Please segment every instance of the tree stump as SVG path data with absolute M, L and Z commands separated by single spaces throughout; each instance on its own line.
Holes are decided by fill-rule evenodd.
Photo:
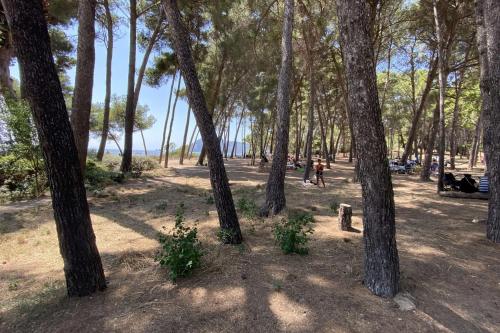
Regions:
M 340 204 L 339 209 L 339 213 L 338 218 L 339 228 L 344 231 L 347 231 L 351 229 L 351 227 L 352 207 L 350 205 L 344 204 Z

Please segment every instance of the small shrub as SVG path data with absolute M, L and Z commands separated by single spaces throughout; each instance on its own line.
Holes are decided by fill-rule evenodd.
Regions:
M 169 275 L 172 281 L 176 281 L 177 278 L 190 275 L 195 268 L 199 267 L 202 255 L 201 247 L 197 235 L 197 228 L 192 228 L 184 226 L 184 205 L 181 203 L 177 209 L 175 220 L 175 225 L 171 235 L 160 234 L 159 239 L 162 249 L 157 258 L 161 266 L 169 268 Z
M 339 203 L 335 200 L 332 200 L 329 205 L 331 210 L 333 213 L 334 214 L 338 214 Z
M 300 213 L 288 219 L 289 220 L 284 219 L 274 227 L 274 234 L 276 242 L 285 254 L 295 253 L 303 255 L 308 253 L 307 243 L 308 241 L 308 235 L 313 234 L 312 224 L 314 220 L 313 216 L 309 213 Z
M 88 160 L 86 165 L 85 178 L 86 187 L 91 190 L 101 190 L 107 186 L 116 183 L 122 183 L 125 178 L 123 174 L 118 172 L 110 171 L 106 168 L 100 163 Z
M 206 202 L 209 206 L 210 205 L 214 204 L 214 199 L 212 195 L 209 195 L 208 197 L 207 195 Z
M 233 238 L 234 235 L 233 235 L 232 231 L 225 229 L 220 229 L 217 233 L 217 238 L 222 242 L 220 243 L 226 244 L 230 243 L 230 242 Z
M 243 197 L 239 199 L 237 203 L 237 207 L 241 214 L 245 217 L 250 219 L 254 218 L 257 214 L 258 211 L 257 206 L 254 201 L 251 200 L 245 197 Z

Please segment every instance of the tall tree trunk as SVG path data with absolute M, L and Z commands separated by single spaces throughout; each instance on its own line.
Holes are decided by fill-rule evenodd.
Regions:
M 93 79 L 95 60 L 95 16 L 96 4 L 95 0 L 78 0 L 78 40 L 76 70 L 74 91 L 72 104 L 71 121 L 73 131 L 78 152 L 81 167 L 83 174 L 85 170 L 89 137 L 90 115 L 92 100 Z
M 421 97 L 418 108 L 413 116 L 411 125 L 407 140 L 408 144 L 405 148 L 401 159 L 404 164 L 407 160 L 408 159 L 413 142 L 415 139 L 419 125 L 420 120 L 425 109 L 427 99 L 431 90 L 433 81 L 436 75 L 438 64 L 438 57 L 435 57 L 430 61 L 428 73 L 425 86 Z
M 243 119 L 244 113 L 244 108 L 241 112 L 240 119 L 238 123 L 235 135 L 231 152 L 230 157 L 231 159 L 234 158 L 236 150 L 237 143 L 237 139 L 241 124 Z
M 430 170 L 433 157 L 434 148 L 439 126 L 440 109 L 439 108 L 439 101 L 438 101 L 434 110 L 433 117 L 432 127 L 429 134 L 429 138 L 427 144 L 425 157 L 422 168 L 420 177 L 422 181 L 430 181 L 431 170 Z
M 455 75 L 455 92 L 454 109 L 451 128 L 450 139 L 450 169 L 453 170 L 455 169 L 455 157 L 457 153 L 458 148 L 457 130 L 459 118 L 459 113 L 460 109 L 459 102 L 462 88 L 464 72 L 465 71 L 461 70 L 459 76 Z
M 213 123 L 212 117 L 209 112 L 205 100 L 201 86 L 199 82 L 189 43 L 190 39 L 187 31 L 182 22 L 176 0 L 163 0 L 162 3 L 168 20 L 172 29 L 173 33 L 172 37 L 173 47 L 176 53 L 180 67 L 185 83 L 190 105 L 191 105 L 207 151 L 211 183 L 223 238 L 224 243 L 238 244 L 242 242 L 242 237 L 238 220 L 219 144 Z
M 13 85 L 13 80 L 10 74 L 10 68 L 11 62 L 13 55 L 13 49 L 10 38 L 8 32 L 0 49 L 0 90 L 1 94 L 5 97 L 14 97 L 16 94 Z
M 135 96 L 134 88 L 135 78 L 136 48 L 137 39 L 136 38 L 137 10 L 136 5 L 137 0 L 130 0 L 130 24 L 129 57 L 128 80 L 127 98 L 126 100 L 124 138 L 125 136 L 124 145 L 124 150 L 122 158 L 121 169 L 122 172 L 130 172 L 132 164 L 133 134 L 135 119 L 135 110 L 134 106 Z
M 438 70 L 439 92 L 439 110 L 440 114 L 439 121 L 439 143 L 438 147 L 439 165 L 438 170 L 439 175 L 437 189 L 438 192 L 444 190 L 444 181 L 443 183 L 445 164 L 445 98 L 447 79 L 448 74 L 447 71 L 447 65 L 446 61 L 447 55 L 444 54 L 445 50 L 443 43 L 443 39 L 441 29 L 440 17 L 437 8 L 437 0 L 433 0 L 433 9 L 437 42 L 438 46 Z
M 285 5 L 281 46 L 282 55 L 281 58 L 281 64 L 278 81 L 277 111 L 278 123 L 276 137 L 276 143 L 269 176 L 266 189 L 266 201 L 261 210 L 260 214 L 266 216 L 270 213 L 277 214 L 285 208 L 286 204 L 285 190 L 284 186 L 285 180 L 289 138 L 290 112 L 290 97 L 292 85 L 293 56 L 292 41 L 294 10 L 294 0 L 286 0 Z
M 210 115 L 213 117 L 217 103 L 218 98 L 220 89 L 222 83 L 223 73 L 225 66 L 227 58 L 225 50 L 224 52 L 223 50 L 221 62 L 217 74 L 217 78 L 213 92 L 210 96 L 207 105 Z M 206 150 L 203 142 L 198 161 L 196 164 L 202 166 L 204 165 L 204 161 L 206 154 Z
M 163 150 L 165 146 L 165 142 L 167 130 L 168 122 L 170 114 L 171 106 L 171 102 L 173 94 L 173 90 L 176 76 L 177 72 L 177 69 L 175 69 L 172 78 L 167 109 L 167 112 L 164 124 L 163 134 L 162 137 L 162 141 L 160 149 L 159 163 L 161 164 L 163 155 Z M 180 77 L 179 80 L 180 82 Z
M 476 164 L 476 160 L 477 152 L 479 144 L 482 127 L 482 112 L 485 108 L 483 107 L 480 113 L 480 115 L 477 121 L 474 133 L 474 135 L 469 158 L 469 162 L 468 167 L 471 171 L 473 168 Z
M 123 154 L 123 152 L 121 146 L 120 147 L 119 143 L 116 138 L 112 133 L 109 133 L 109 135 L 111 138 L 115 143 L 119 151 L 120 156 L 124 155 Z
M 188 158 L 191 159 L 192 157 L 193 152 L 195 145 L 196 142 L 198 138 L 199 132 L 200 131 L 196 130 L 196 135 L 195 135 L 193 144 L 192 144 L 190 153 Z M 197 129 L 197 126 L 194 128 Z
M 133 106 L 135 111 L 137 107 L 141 89 L 144 76 L 149 58 L 151 53 L 154 46 L 157 41 L 161 26 L 163 22 L 163 16 L 161 16 L 150 38 L 147 46 L 138 72 L 137 79 L 134 90 L 134 99 Z
M 140 128 L 140 132 L 143 144 L 145 156 L 147 157 L 148 156 L 146 144 L 145 139 L 143 134 L 143 130 L 141 129 Z
M 337 13 L 339 18 L 340 36 L 348 86 L 348 100 L 349 114 L 352 121 L 359 164 L 359 175 L 361 182 L 363 195 L 364 257 L 364 284 L 376 295 L 387 297 L 393 297 L 399 290 L 399 263 L 396 238 L 394 198 L 390 172 L 387 157 L 387 150 L 377 90 L 373 50 L 368 23 L 368 4 L 362 1 L 352 2 L 348 0 L 337 0 Z
M 326 167 L 327 169 L 331 169 L 329 156 L 326 143 L 326 137 L 325 124 L 323 118 L 322 111 L 320 105 L 318 105 L 317 112 L 318 110 L 318 115 L 320 126 L 321 139 L 322 143 L 321 147 L 323 155 L 324 160 L 325 159 L 326 163 Z
M 479 52 L 480 68 L 480 85 L 483 102 L 483 141 L 487 172 L 489 183 L 489 191 L 490 195 L 488 209 L 487 227 L 486 234 L 488 239 L 496 243 L 500 243 L 500 92 L 498 88 L 500 85 L 500 47 L 499 43 L 500 37 L 500 3 L 495 0 L 476 0 L 476 17 L 478 28 L 477 36 Z
M 309 102 L 307 122 L 307 134 L 305 152 L 306 159 L 306 163 L 304 171 L 303 181 L 306 182 L 309 178 L 311 169 L 312 157 L 312 147 L 314 123 L 314 109 L 316 105 L 316 81 L 314 69 L 314 55 L 312 35 L 310 31 L 311 27 L 306 28 L 308 29 L 304 29 L 305 42 L 306 46 L 306 60 L 307 64 L 308 76 L 310 86 L 309 95 Z
M 175 115 L 176 107 L 178 99 L 180 92 L 180 86 L 182 78 L 182 75 L 179 76 L 178 84 L 175 97 L 174 102 L 172 109 L 172 117 L 171 115 L 169 130 L 166 143 L 165 152 L 165 156 L 164 167 L 167 168 L 168 166 L 169 158 L 170 142 L 173 126 Z
M 390 37 L 387 62 L 387 71 L 386 78 L 382 95 L 381 104 L 381 108 L 382 112 L 384 111 L 387 92 L 389 85 L 390 80 L 391 64 L 392 49 L 393 43 L 393 36 L 391 32 L 388 33 L 390 33 Z
M 191 113 L 191 108 L 192 107 L 188 106 L 187 116 L 184 134 L 183 138 L 183 142 L 181 147 L 181 151 L 179 163 L 181 165 L 183 165 L 183 162 L 186 148 L 186 144 L 189 126 L 189 124 Z
M 106 83 L 104 103 L 103 123 L 102 128 L 101 139 L 99 147 L 97 154 L 97 160 L 102 161 L 105 150 L 106 143 L 108 138 L 109 124 L 110 110 L 111 88 L 112 69 L 113 47 L 114 43 L 113 26 L 113 20 L 110 9 L 108 0 L 103 0 L 103 5 L 105 10 L 106 24 L 107 37 L 106 54 L 106 77 L 105 79 Z
M 47 174 L 51 191 L 52 203 L 59 241 L 60 252 L 63 258 L 67 290 L 68 296 L 84 296 L 106 288 L 106 283 L 100 256 L 96 244 L 91 222 L 79 157 L 68 116 L 60 83 L 53 60 L 48 32 L 41 1 L 1 0 L 6 11 L 22 76 L 24 81 L 26 97 L 30 105 L 41 145 Z

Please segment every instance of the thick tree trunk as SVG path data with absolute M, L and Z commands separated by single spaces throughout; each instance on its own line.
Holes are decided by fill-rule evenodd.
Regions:
M 433 9 L 435 25 L 435 29 L 438 47 L 438 70 L 439 92 L 439 138 L 438 153 L 439 159 L 437 192 L 444 191 L 444 181 L 443 183 L 445 164 L 445 99 L 447 79 L 448 74 L 447 69 L 447 55 L 444 54 L 445 50 L 443 43 L 443 39 L 441 29 L 440 17 L 437 8 L 437 0 L 433 0 Z
M 212 188 L 215 202 L 218 213 L 224 243 L 238 244 L 242 242 L 242 237 L 239 224 L 230 189 L 218 140 L 213 123 L 212 117 L 209 112 L 205 100 L 201 86 L 199 82 L 189 43 L 190 39 L 185 27 L 183 25 L 176 0 L 163 0 L 162 4 L 173 32 L 172 39 L 174 49 L 176 53 L 186 88 L 189 100 L 204 142 L 208 156 L 208 163 Z
M 162 137 L 162 141 L 160 149 L 159 163 L 161 164 L 163 156 L 163 149 L 164 151 L 166 137 L 168 122 L 170 114 L 171 106 L 171 102 L 173 94 L 173 90 L 176 76 L 177 72 L 177 69 L 175 69 L 172 78 L 167 109 L 167 112 L 164 124 L 163 134 Z M 179 80 L 180 82 L 180 77 Z
M 294 10 L 294 0 L 286 0 L 285 5 L 281 46 L 282 55 L 281 58 L 281 66 L 278 81 L 277 111 L 278 123 L 276 143 L 269 176 L 266 189 L 266 201 L 264 205 L 261 209 L 261 215 L 267 216 L 269 213 L 276 214 L 280 213 L 286 206 L 285 188 L 285 180 L 289 138 L 290 112 L 290 97 L 292 85 L 292 76 L 293 56 L 292 41 Z
M 180 158 L 179 163 L 181 165 L 183 165 L 183 162 L 186 149 L 186 144 L 189 126 L 190 119 L 191 113 L 191 108 L 192 107 L 188 106 L 187 116 L 184 134 L 183 138 L 183 142 L 181 148 Z
M 82 173 L 77 150 L 59 80 L 53 60 L 47 27 L 41 1 L 1 0 L 5 10 L 6 10 L 15 48 L 26 90 L 26 98 L 30 104 L 42 149 L 52 197 L 52 203 L 59 241 L 60 252 L 64 260 L 64 268 L 68 296 L 84 296 L 107 287 L 100 257 L 96 244 L 88 207 Z
M 104 103 L 103 123 L 102 128 L 101 139 L 96 159 L 99 161 L 102 161 L 105 150 L 106 143 L 108 138 L 109 125 L 110 109 L 112 69 L 113 47 L 114 43 L 113 26 L 113 20 L 110 9 L 108 0 L 103 0 L 103 5 L 105 9 L 106 25 L 107 36 L 106 55 L 106 77 L 105 79 L 106 83 Z
M 430 170 L 433 157 L 434 148 L 439 126 L 440 109 L 439 108 L 439 101 L 438 101 L 434 110 L 433 117 L 432 127 L 429 134 L 429 138 L 427 144 L 425 157 L 422 168 L 420 177 L 422 181 L 430 181 L 431 170 Z
M 171 115 L 169 130 L 166 143 L 165 152 L 165 156 L 164 167 L 166 168 L 168 167 L 169 157 L 170 146 L 170 142 L 175 115 L 176 107 L 180 92 L 180 86 L 182 78 L 182 75 L 179 76 L 178 84 L 176 92 L 176 94 L 172 108 L 172 117 Z
M 352 121 L 356 145 L 357 156 L 359 161 L 359 174 L 362 186 L 363 197 L 364 255 L 364 284 L 376 295 L 387 297 L 393 297 L 399 290 L 399 263 L 396 238 L 394 198 L 390 172 L 387 157 L 387 151 L 376 83 L 373 49 L 370 34 L 368 11 L 368 4 L 360 1 L 354 2 L 347 0 L 336 0 L 339 22 L 342 50 L 348 84 L 348 97 L 349 115 Z
M 81 167 L 83 174 L 85 171 L 87 154 L 87 150 L 89 139 L 89 126 L 92 98 L 93 80 L 95 60 L 95 16 L 96 4 L 95 0 L 78 0 L 78 43 L 74 93 L 73 96 L 71 116 L 71 122 L 79 157 Z
M 478 28 L 477 36 L 479 52 L 480 68 L 480 85 L 483 102 L 483 141 L 487 171 L 489 182 L 489 190 L 490 196 L 488 208 L 487 228 L 486 233 L 488 239 L 496 243 L 500 243 L 500 92 L 498 88 L 500 85 L 500 46 L 499 42 L 500 38 L 500 3 L 495 0 L 476 0 L 476 16 Z
M 136 4 L 137 0 L 130 0 L 130 24 L 129 57 L 128 80 L 127 98 L 126 100 L 124 138 L 125 136 L 124 145 L 124 150 L 122 158 L 121 169 L 122 172 L 130 172 L 132 165 L 133 133 L 135 120 L 135 110 L 134 106 L 135 96 L 134 88 L 135 78 L 136 48 L 137 39 L 136 38 L 137 11 Z

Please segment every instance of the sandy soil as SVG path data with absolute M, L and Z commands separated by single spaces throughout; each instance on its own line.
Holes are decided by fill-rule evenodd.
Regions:
M 0 207 L 0 332 L 7 332 L 352 332 L 500 332 L 500 247 L 485 240 L 485 225 L 477 221 L 486 218 L 487 202 L 445 198 L 435 195 L 435 183 L 421 183 L 417 176 L 395 175 L 393 179 L 397 209 L 397 235 L 404 295 L 416 305 L 415 309 L 403 312 L 393 300 L 373 296 L 362 284 L 362 233 L 338 231 L 337 218 L 330 208 L 331 201 L 353 205 L 353 228 L 362 231 L 360 185 L 349 182 L 353 166 L 341 159 L 332 169 L 325 171 L 326 188 L 304 187 L 300 181 L 302 174 L 296 171 L 287 173 L 286 193 L 289 208 L 311 211 L 316 220 L 309 256 L 283 255 L 274 244 L 272 228 L 277 219 L 240 219 L 245 240 L 242 246 L 219 245 L 216 235 L 218 222 L 214 205 L 206 202 L 209 189 L 208 170 L 190 165 L 152 171 L 147 177 L 105 189 L 105 197 L 89 197 L 94 228 L 109 284 L 107 291 L 84 298 L 66 299 L 61 259 L 49 199 Z M 153 259 L 158 248 L 157 234 L 163 227 L 172 228 L 176 206 L 181 202 L 185 203 L 187 223 L 196 224 L 206 253 L 202 267 L 190 277 L 171 284 L 165 271 Z M 226 163 L 234 198 L 246 197 L 262 203 L 267 174 L 247 165 L 247 161 L 236 160 Z

